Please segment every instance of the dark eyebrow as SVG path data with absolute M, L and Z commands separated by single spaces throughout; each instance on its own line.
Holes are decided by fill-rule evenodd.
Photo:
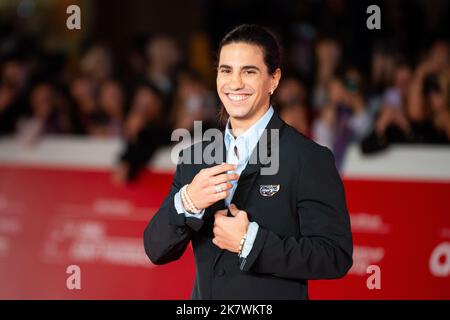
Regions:
M 242 70 L 255 70 L 260 71 L 260 70 L 257 66 L 251 65 L 247 65 L 245 66 L 244 67 L 243 65 Z
M 232 69 L 232 67 L 228 65 L 221 65 L 217 68 L 219 69 L 223 68 L 228 69 Z
M 257 66 L 251 65 L 246 65 L 241 68 L 243 70 L 255 70 L 260 71 L 260 70 Z M 221 65 L 217 68 L 220 69 L 232 69 L 232 67 L 228 65 Z

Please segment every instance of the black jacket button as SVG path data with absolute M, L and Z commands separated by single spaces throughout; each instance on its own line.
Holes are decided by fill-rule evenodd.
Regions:
M 217 271 L 217 275 L 220 276 L 226 275 L 225 274 L 225 270 L 224 269 L 220 269 Z

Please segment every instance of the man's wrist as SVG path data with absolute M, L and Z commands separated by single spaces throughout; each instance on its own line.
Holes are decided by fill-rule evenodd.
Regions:
M 188 193 L 187 194 L 187 189 L 188 185 L 186 185 L 181 188 L 180 193 L 182 201 L 183 206 L 186 210 L 187 211 L 194 214 L 198 214 L 202 212 L 202 210 L 196 207 L 192 201 Z
M 245 241 L 243 245 L 241 253 L 239 255 L 240 258 L 246 258 L 249 254 L 252 248 L 258 232 L 259 228 L 259 224 L 253 221 L 254 222 L 250 222 L 247 228 L 246 237 Z
M 238 256 L 241 256 L 242 250 L 243 250 L 247 235 L 247 232 L 246 232 L 241 239 L 239 245 L 238 252 Z

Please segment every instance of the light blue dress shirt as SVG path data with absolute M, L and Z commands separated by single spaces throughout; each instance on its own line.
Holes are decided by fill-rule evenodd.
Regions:
M 237 168 L 233 173 L 241 174 L 245 168 L 253 151 L 266 127 L 274 113 L 273 107 L 270 105 L 265 114 L 255 123 L 242 134 L 235 138 L 231 132 L 229 120 L 226 126 L 224 140 L 226 151 L 226 162 L 230 164 L 236 164 Z M 259 228 L 259 225 L 255 222 L 250 222 L 248 226 L 246 238 L 240 257 L 245 258 L 247 257 L 251 250 Z M 175 208 L 179 214 L 183 214 L 187 217 L 193 217 L 201 219 L 203 217 L 205 210 L 203 210 L 198 214 L 193 214 L 186 211 L 182 203 L 180 192 L 175 194 L 174 200 Z M 225 200 L 226 207 L 229 207 L 232 198 L 237 187 L 237 181 L 229 181 L 233 186 L 230 190 L 230 194 Z

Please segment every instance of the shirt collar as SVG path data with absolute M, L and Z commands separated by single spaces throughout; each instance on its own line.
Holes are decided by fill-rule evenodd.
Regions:
M 259 119 L 249 128 L 243 133 L 239 137 L 235 138 L 231 132 L 230 125 L 230 120 L 228 120 L 225 129 L 225 133 L 224 140 L 226 149 L 228 150 L 230 145 L 232 141 L 237 142 L 241 140 L 245 143 L 248 151 L 253 150 L 261 136 L 264 130 L 267 126 L 274 113 L 274 108 L 270 105 L 268 109 L 264 115 Z

